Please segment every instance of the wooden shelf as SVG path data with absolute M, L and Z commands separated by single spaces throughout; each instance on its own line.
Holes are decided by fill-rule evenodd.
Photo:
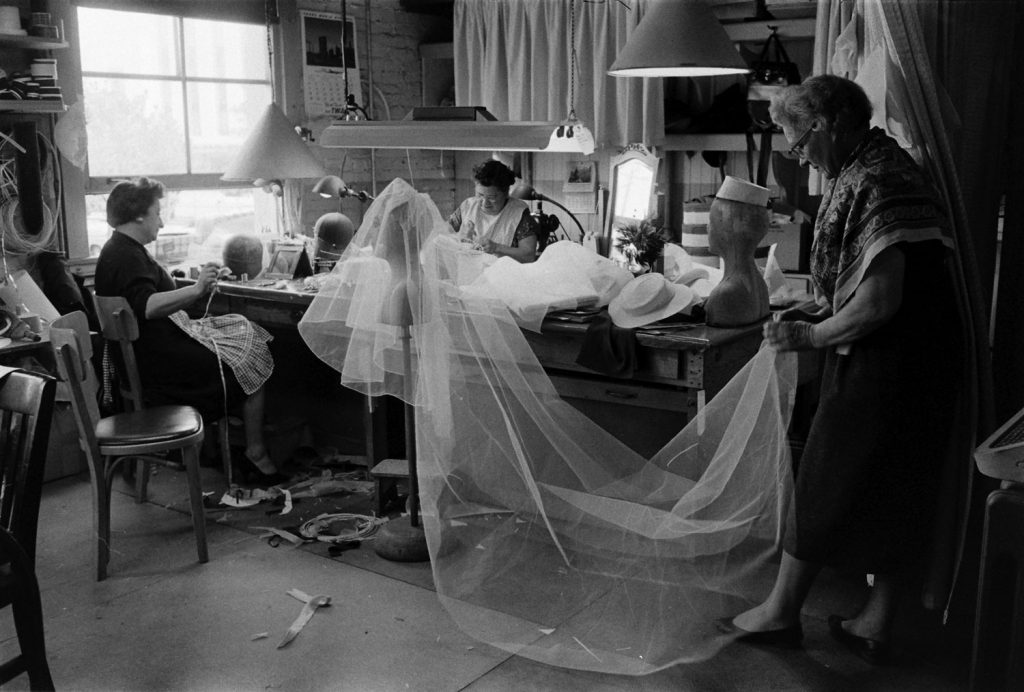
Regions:
M 815 35 L 816 18 L 804 18 L 759 20 L 748 20 L 739 22 L 721 23 L 732 41 L 738 42 L 765 41 L 770 34 L 769 26 L 778 27 L 778 35 L 783 41 L 801 39 L 813 39 Z
M 68 43 L 57 39 L 44 38 L 33 36 L 5 34 L 0 34 L 0 47 L 8 47 L 18 49 L 43 50 L 63 49 L 68 47 Z
M 0 113 L 12 113 L 31 114 L 38 113 L 42 114 L 51 113 L 62 113 L 66 111 L 66 107 L 63 101 L 51 100 L 27 101 L 29 100 L 0 100 Z
M 716 133 L 714 134 L 697 134 L 667 135 L 662 150 L 671 151 L 746 151 L 747 147 L 746 135 L 742 133 Z M 785 151 L 789 149 L 788 140 L 780 133 L 775 133 L 772 138 L 772 151 Z M 754 134 L 755 143 L 760 142 L 760 134 Z

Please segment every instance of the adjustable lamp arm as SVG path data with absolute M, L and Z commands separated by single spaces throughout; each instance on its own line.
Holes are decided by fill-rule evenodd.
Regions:
M 550 198 L 543 196 L 537 196 L 538 201 L 546 201 L 556 206 L 564 211 L 575 222 L 579 229 L 580 233 L 579 237 L 574 241 L 581 244 L 586 233 L 577 217 L 564 206 L 558 202 Z
M 576 216 L 564 206 L 560 203 L 549 197 L 538 192 L 530 185 L 524 182 L 521 182 L 514 186 L 510 192 L 510 196 L 518 199 L 542 202 L 549 202 L 564 211 L 575 222 L 579 229 L 580 233 L 579 238 L 574 242 L 582 243 L 586 233 L 582 225 Z

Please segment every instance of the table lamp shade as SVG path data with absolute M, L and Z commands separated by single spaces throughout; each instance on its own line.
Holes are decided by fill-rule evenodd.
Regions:
M 227 181 L 280 180 L 321 177 L 326 174 L 324 167 L 314 156 L 282 112 L 275 104 L 269 104 L 221 179 Z

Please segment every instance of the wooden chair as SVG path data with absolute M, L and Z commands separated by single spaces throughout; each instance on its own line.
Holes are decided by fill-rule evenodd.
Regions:
M 95 296 L 94 300 L 103 337 L 110 343 L 117 343 L 122 357 L 123 372 L 119 372 L 118 383 L 120 394 L 130 412 L 144 409 L 144 394 L 138 369 L 133 343 L 139 336 L 138 324 L 135 315 L 126 299 L 120 296 L 109 297 Z M 223 416 L 217 423 L 218 445 L 228 485 L 233 485 L 231 454 L 229 437 L 230 431 L 228 416 Z M 146 488 L 148 481 L 148 466 L 140 461 L 136 475 L 136 501 L 142 503 L 146 498 Z
M 85 313 L 75 312 L 52 321 L 50 331 L 50 338 L 60 379 L 69 385 L 74 415 L 92 479 L 94 532 L 97 540 L 96 573 L 98 581 L 105 579 L 110 555 L 110 501 L 112 478 L 118 464 L 128 460 L 139 460 L 177 467 L 177 463 L 156 455 L 180 450 L 187 476 L 193 525 L 199 561 L 204 564 L 208 559 L 202 491 L 199 470 L 199 449 L 204 438 L 203 419 L 194 408 L 186 406 L 159 406 L 100 418 L 95 392 L 85 392 L 85 368 L 90 367 L 91 345 Z
M 28 673 L 31 688 L 53 690 L 54 686 L 46 659 L 41 601 L 34 566 L 38 515 L 50 427 L 54 405 L 55 381 L 50 377 L 0 367 L 0 469 L 3 491 L 0 495 L 0 564 L 7 568 L 0 570 L 0 607 L 11 606 L 21 654 L 0 664 L 0 685 L 23 673 Z

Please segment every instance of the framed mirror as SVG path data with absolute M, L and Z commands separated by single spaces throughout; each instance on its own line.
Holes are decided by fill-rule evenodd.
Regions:
M 613 259 L 622 259 L 615 248 L 615 229 L 625 224 L 635 223 L 647 218 L 656 211 L 655 202 L 655 189 L 658 171 L 659 159 L 653 151 L 640 144 L 635 144 L 627 147 L 611 159 L 609 172 L 610 188 L 610 196 L 604 232 L 604 245 L 601 254 Z

